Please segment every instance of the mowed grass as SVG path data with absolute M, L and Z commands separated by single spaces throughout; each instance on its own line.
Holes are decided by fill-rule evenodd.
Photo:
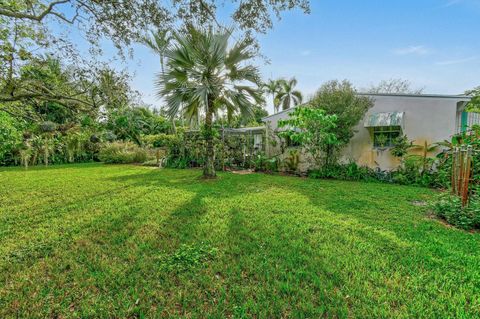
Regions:
M 428 217 L 428 209 L 415 202 L 428 200 L 434 192 L 427 189 L 382 184 L 316 180 L 258 174 L 240 175 L 222 172 L 217 180 L 202 181 L 198 170 L 163 170 L 132 166 L 110 166 L 99 164 L 89 164 L 28 169 L 8 168 L 0 170 L 0 317 L 113 318 L 139 317 L 228 318 L 331 318 L 480 318 L 480 234 L 456 230 Z

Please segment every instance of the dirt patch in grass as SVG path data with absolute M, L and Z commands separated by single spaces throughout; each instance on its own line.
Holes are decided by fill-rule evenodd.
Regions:
M 256 172 L 252 169 L 248 169 L 246 170 L 234 170 L 230 171 L 231 173 L 239 175 L 247 175 L 255 173 Z

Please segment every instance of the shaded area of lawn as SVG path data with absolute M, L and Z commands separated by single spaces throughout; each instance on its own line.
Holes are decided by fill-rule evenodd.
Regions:
M 77 317 L 154 317 L 322 317 L 480 317 L 480 236 L 449 228 L 427 217 L 426 209 L 411 202 L 428 199 L 432 190 L 383 184 L 312 180 L 281 176 L 220 174 L 218 181 L 204 181 L 198 178 L 202 172 L 194 170 L 161 170 L 131 166 L 112 166 L 89 164 L 30 170 L 0 169 L 0 316 Z

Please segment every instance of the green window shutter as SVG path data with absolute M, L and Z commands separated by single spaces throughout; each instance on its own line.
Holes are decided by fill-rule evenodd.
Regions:
M 461 119 L 461 132 L 465 132 L 467 130 L 468 126 L 468 112 L 462 112 Z

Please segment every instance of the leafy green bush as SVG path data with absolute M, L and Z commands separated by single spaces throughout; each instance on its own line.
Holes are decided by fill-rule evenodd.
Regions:
M 393 156 L 397 157 L 402 158 L 408 154 L 408 150 L 412 147 L 413 143 L 414 142 L 410 141 L 406 135 L 402 135 L 404 136 L 399 136 L 394 139 L 393 142 L 393 146 L 390 151 Z
M 39 128 L 40 132 L 45 133 L 51 133 L 55 131 L 57 127 L 57 124 L 53 122 L 49 121 L 45 121 L 39 124 Z
M 333 179 L 345 180 L 360 181 L 384 181 L 391 182 L 391 172 L 386 172 L 378 171 L 374 169 L 364 166 L 358 166 L 355 162 L 351 162 L 347 164 L 340 164 L 325 166 L 317 170 L 310 170 L 308 176 L 312 178 Z
M 300 154 L 298 150 L 296 149 L 291 149 L 290 151 L 289 149 L 289 154 L 282 163 L 285 170 L 290 173 L 297 173 L 300 162 Z
M 142 142 L 146 145 L 150 147 L 175 147 L 179 142 L 180 144 L 180 140 L 179 136 L 171 134 L 166 134 L 162 133 L 160 134 L 150 135 L 146 135 L 142 136 Z
M 269 173 L 278 171 L 278 163 L 279 161 L 277 157 L 274 157 L 270 158 L 262 154 L 260 154 L 256 156 L 256 157 L 253 161 L 253 166 L 256 172 L 257 171 L 269 172 Z
M 104 132 L 103 136 L 103 140 L 107 142 L 114 142 L 117 138 L 117 136 L 111 131 L 107 131 L 105 132 Z
M 6 113 L 0 111 L 0 163 L 4 163 L 7 159 L 6 157 L 13 151 L 21 144 L 22 138 L 22 134 L 19 128 L 19 123 L 12 117 Z
M 107 163 L 118 163 L 122 164 L 131 163 L 141 163 L 145 162 L 148 158 L 148 154 L 146 150 L 142 148 L 131 142 L 114 142 L 112 143 L 107 143 L 102 146 L 99 153 L 99 157 L 100 161 Z
M 197 167 L 203 165 L 203 162 L 201 162 L 201 159 L 197 159 L 187 156 L 182 157 L 172 156 L 168 156 L 165 161 L 164 166 L 168 168 L 174 168 L 183 169 L 191 167 Z
M 441 193 L 435 198 L 431 204 L 432 209 L 437 216 L 444 219 L 449 223 L 460 228 L 468 230 L 480 227 L 480 198 L 473 196 L 467 206 L 462 208 L 461 201 L 459 197 L 450 193 Z
M 279 121 L 279 128 L 285 128 L 278 133 L 279 137 L 286 138 L 292 142 L 302 146 L 311 156 L 317 168 L 329 164 L 329 150 L 337 146 L 339 142 L 335 133 L 337 126 L 337 115 L 328 115 L 325 110 L 320 108 L 304 107 L 299 107 L 289 114 L 289 119 Z M 295 172 L 298 166 L 298 151 L 294 150 L 290 152 L 289 159 L 286 160 L 286 168 L 288 171 Z

